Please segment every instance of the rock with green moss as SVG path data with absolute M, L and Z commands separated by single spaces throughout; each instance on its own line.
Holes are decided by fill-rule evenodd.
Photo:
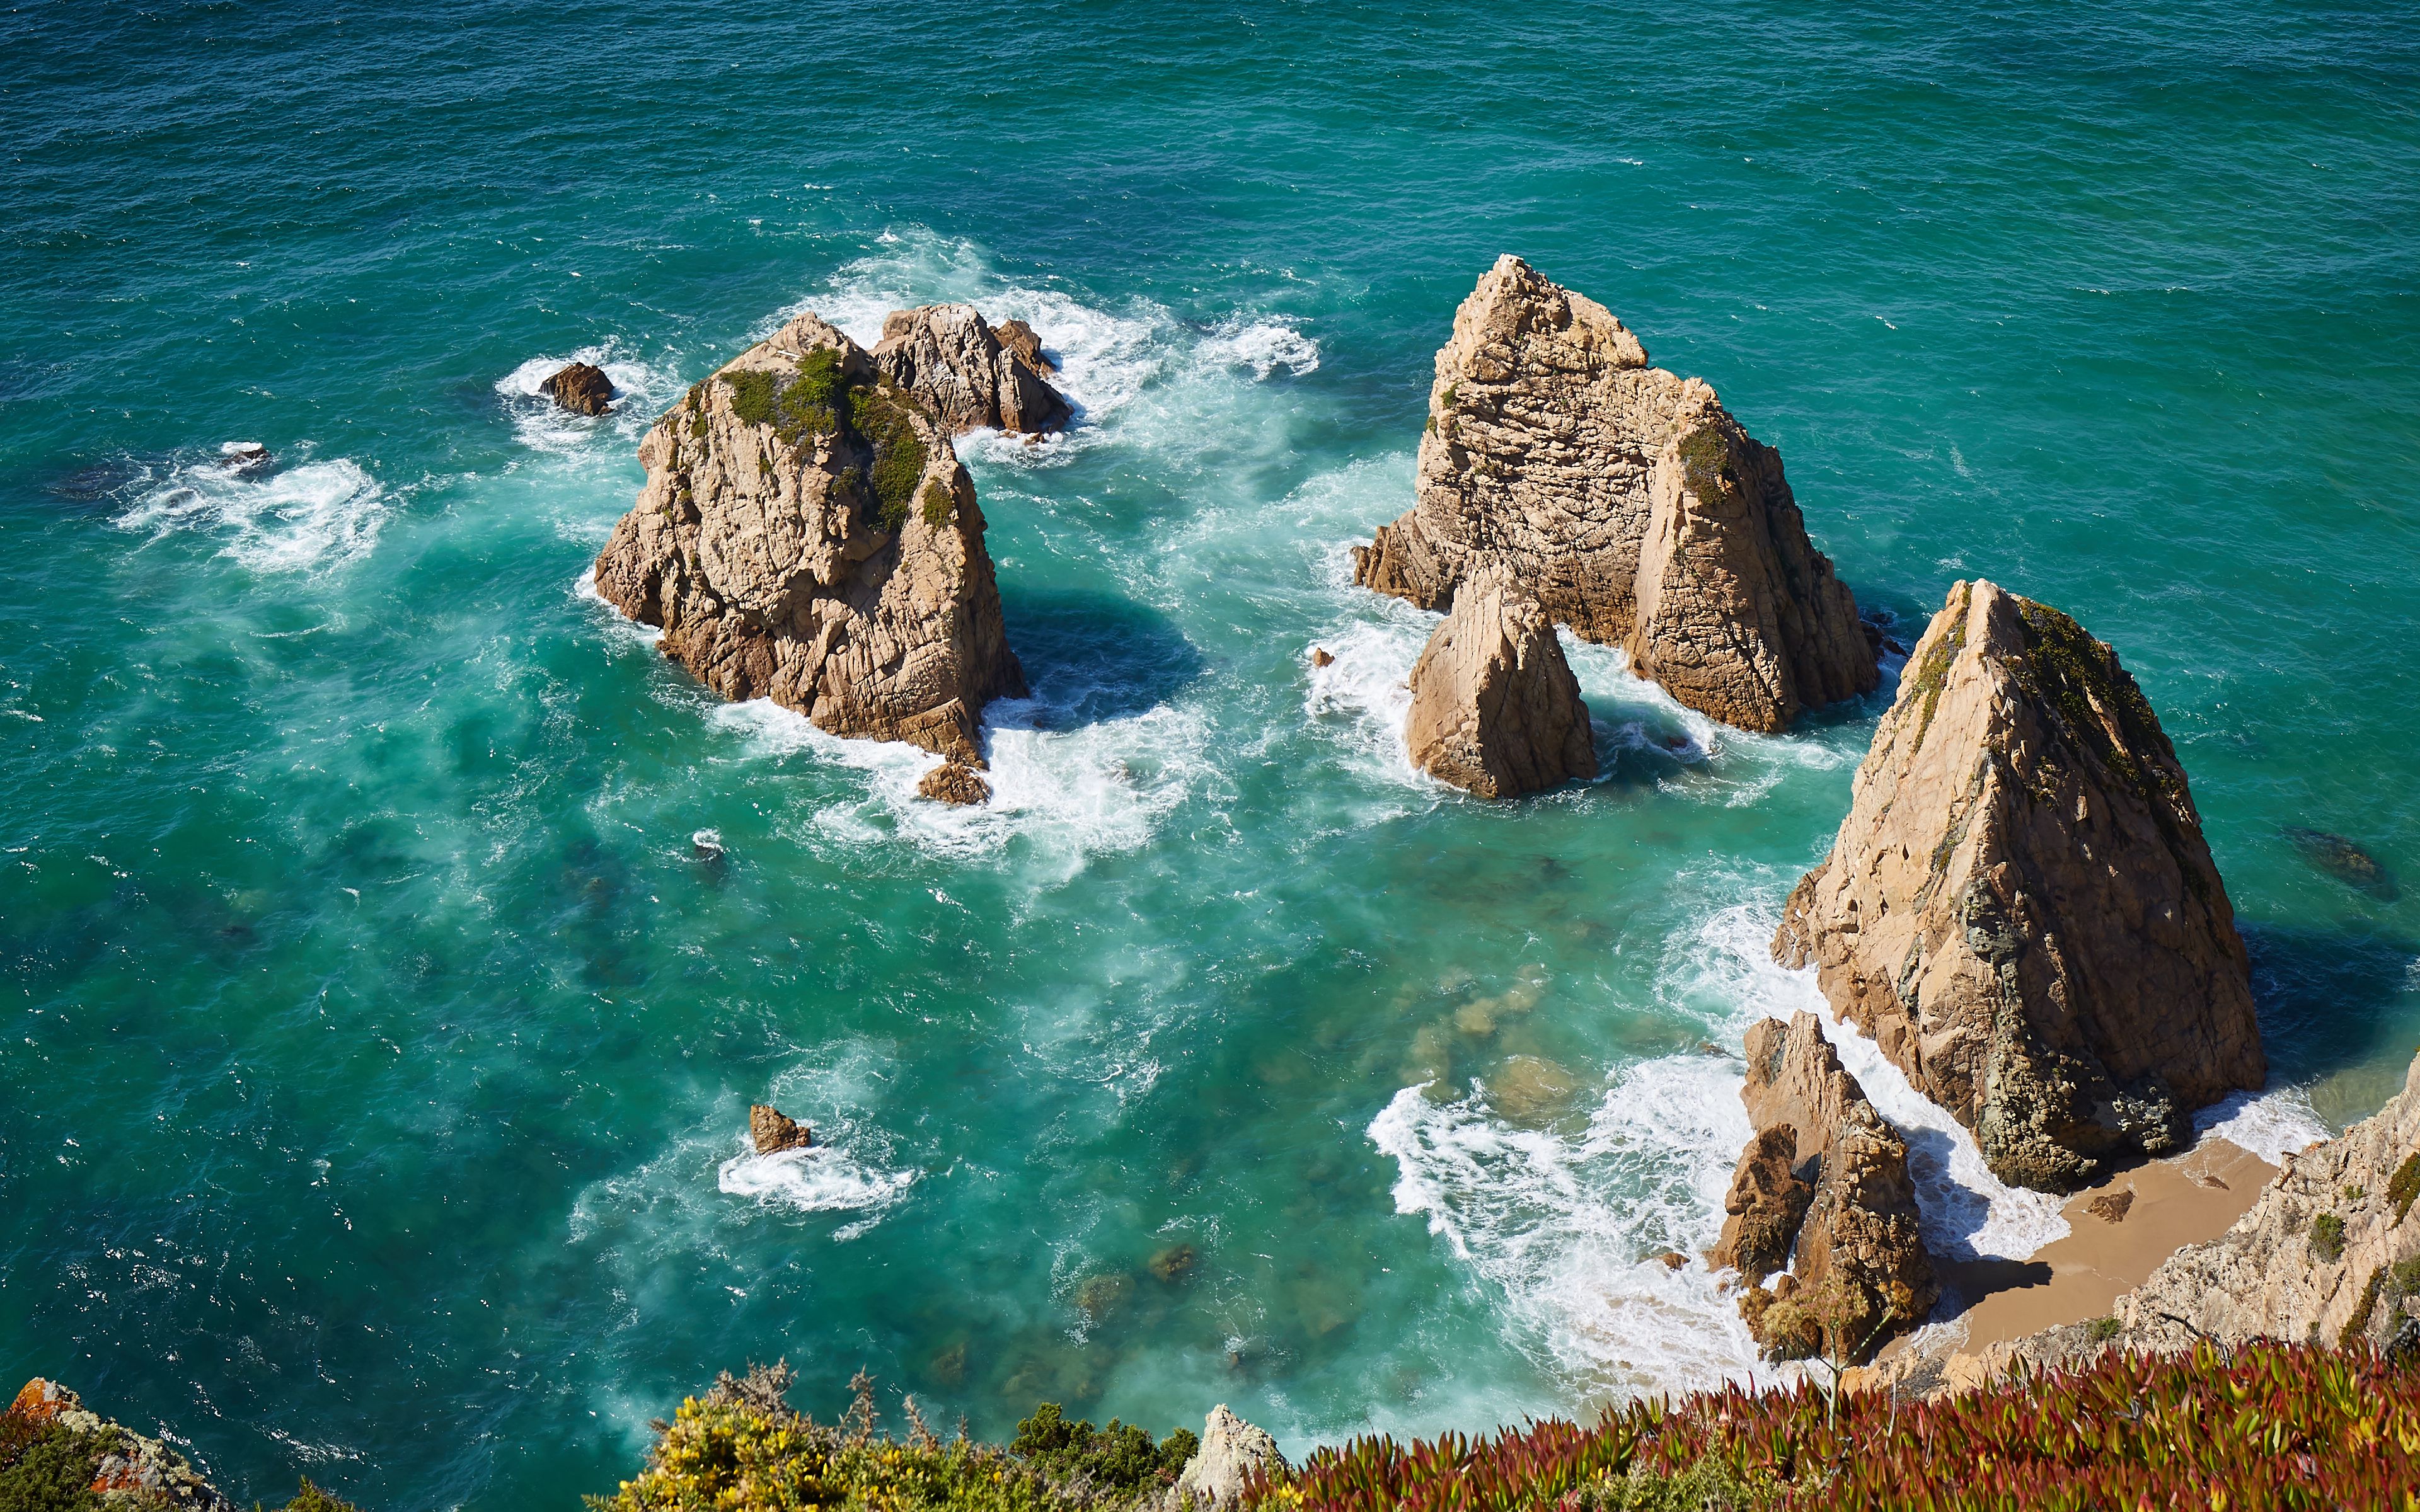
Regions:
M 1815 964 L 1823 993 L 1926 1092 L 1975 1131 L 1988 1164 L 2004 1181 L 2047 1191 L 2072 1190 L 2129 1159 L 2173 1150 L 2189 1135 L 2191 1111 L 2264 1083 L 2266 1069 L 2250 992 L 2247 956 L 2178 759 L 2147 699 L 2112 650 L 2060 611 L 1980 581 L 1958 584 L 1918 644 L 1855 779 L 1852 808 L 1828 859 L 1792 892 L 1774 951 L 1786 965 Z
M 1879 684 L 1875 643 L 1861 626 L 1853 595 L 1811 541 L 1776 453 L 1749 437 L 1705 382 L 1652 366 L 1640 341 L 1601 304 L 1549 281 L 1517 257 L 1502 257 L 1457 310 L 1451 338 L 1437 355 L 1427 425 L 1419 446 L 1416 506 L 1355 552 L 1356 582 L 1442 610 L 1476 568 L 1491 563 L 1512 571 L 1554 620 L 1587 640 L 1625 647 L 1634 668 L 1689 706 L 1742 729 L 1778 731 L 1805 710 L 1870 691 Z
M 647 480 L 636 506 L 616 527 L 596 565 L 598 593 L 632 619 L 663 628 L 662 648 L 727 699 L 771 698 L 835 734 L 907 741 L 974 767 L 983 765 L 979 719 L 989 700 L 1024 695 L 1022 671 L 1006 640 L 983 515 L 940 417 L 840 332 L 810 312 L 731 361 L 659 421 L 639 447 Z
M 38 1377 L 27 1382 L 0 1419 L 0 1508 L 20 1512 L 104 1512 L 108 1509 L 157 1508 L 168 1512 L 237 1512 L 234 1506 L 183 1456 L 160 1440 L 138 1434 L 86 1409 L 74 1391 Z

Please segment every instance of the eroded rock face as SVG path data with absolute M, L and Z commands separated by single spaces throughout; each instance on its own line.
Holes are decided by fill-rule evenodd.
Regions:
M 1741 1310 L 1761 1345 L 1780 1358 L 1837 1352 L 1850 1359 L 1865 1360 L 1891 1338 L 1921 1324 L 1939 1297 L 1931 1259 L 1922 1242 L 1904 1139 L 1878 1112 L 1841 1064 L 1814 1015 L 1800 1011 L 1787 1024 L 1769 1018 L 1751 1026 L 1746 1038 L 1747 1079 L 1742 1094 L 1758 1134 L 1745 1150 L 1726 1205 L 1729 1215 L 1710 1262 L 1738 1268 L 1751 1284 L 1789 1263 L 1789 1285 L 1768 1292 L 1752 1284 L 1741 1292 Z
M 564 410 L 588 416 L 597 416 L 610 412 L 615 391 L 606 374 L 600 368 L 582 363 L 574 363 L 559 370 L 544 381 L 542 388 Z
M 1234 1415 L 1225 1404 L 1218 1404 L 1207 1416 L 1199 1449 L 1181 1472 L 1169 1502 L 1179 1509 L 1198 1504 L 1213 1507 L 1236 1505 L 1247 1482 L 1255 1472 L 1282 1468 L 1286 1464 L 1272 1436 Z
M 812 1130 L 799 1123 L 770 1105 L 755 1104 L 750 1108 L 750 1133 L 755 1154 L 764 1155 L 793 1149 L 812 1148 L 813 1141 Z
M 1488 564 L 1473 574 L 1435 632 L 1411 673 L 1406 738 L 1414 762 L 1433 776 L 1483 797 L 1507 798 L 1594 776 L 1595 764 L 1588 712 L 1552 625 L 1540 606 L 1499 566 Z
M 890 379 L 922 398 L 954 433 L 981 428 L 1036 434 L 1063 429 L 1072 416 L 1072 407 L 1045 378 L 1038 340 L 1019 321 L 1015 345 L 1006 345 L 971 304 L 939 304 L 892 313 L 885 320 L 882 339 L 872 355 L 876 365 Z
M 2176 1149 L 2189 1131 L 2189 1112 L 2266 1079 L 2243 949 L 2180 768 L 2150 706 L 2112 652 L 2063 614 L 1980 581 L 1958 584 L 1916 647 L 1854 782 L 1853 805 L 1829 858 L 1792 891 L 1773 950 L 1788 966 L 1815 962 L 1826 998 L 1871 1037 L 1914 1083 L 1974 1130 L 1990 1166 L 2002 1180 L 2052 1192 L 2089 1183 L 2116 1161 Z
M 726 699 L 771 698 L 835 734 L 907 741 L 979 768 L 979 712 L 993 698 L 1024 696 L 1024 676 L 1007 644 L 974 486 L 934 415 L 836 329 L 810 312 L 726 364 L 655 424 L 639 448 L 648 477 L 636 507 L 620 521 L 596 564 L 598 593 L 633 620 L 663 627 L 662 648 Z
M 1018 356 L 1038 373 L 1056 371 L 1060 364 L 1042 348 L 1038 334 L 1024 320 L 1011 320 L 992 326 L 993 334 L 1003 348 Z
M 1419 446 L 1416 506 L 1355 553 L 1356 581 L 1431 609 L 1444 609 L 1477 564 L 1510 566 L 1553 618 L 1590 640 L 1626 646 L 1637 669 L 1687 705 L 1745 729 L 1779 730 L 1804 710 L 1871 690 L 1879 682 L 1875 652 L 1858 622 L 1854 597 L 1810 542 L 1776 452 L 1749 439 L 1705 382 L 1652 367 L 1639 340 L 1599 303 L 1556 285 L 1516 257 L 1504 256 L 1457 310 L 1451 341 L 1437 355 L 1428 429 Z

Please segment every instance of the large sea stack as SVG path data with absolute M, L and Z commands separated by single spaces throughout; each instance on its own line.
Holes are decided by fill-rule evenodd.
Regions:
M 1409 678 L 1412 700 L 1406 722 L 1406 741 L 1415 764 L 1437 778 L 1485 798 L 1510 797 L 1591 778 L 1596 770 L 1589 715 L 1552 624 L 1533 598 L 1499 565 L 1486 564 L 1475 571 L 1430 638 Z
M 1931 1259 L 1922 1241 L 1904 1139 L 1879 1113 L 1839 1060 L 1813 1013 L 1798 1012 L 1790 1023 L 1762 1019 L 1746 1035 L 1747 1079 L 1742 1094 L 1756 1133 L 1744 1152 L 1726 1202 L 1727 1218 L 1710 1263 L 1737 1269 L 1749 1285 L 1741 1292 L 1741 1310 L 1762 1347 L 1777 1356 L 1798 1358 L 1823 1352 L 1863 1361 L 1893 1337 L 1921 1324 L 1939 1297 Z M 1770 1292 L 1761 1286 L 1767 1275 L 1788 1268 L 1790 1274 Z
M 1416 506 L 1355 552 L 1356 581 L 1433 609 L 1448 608 L 1461 583 L 1483 562 L 1508 566 L 1556 620 L 1589 640 L 1625 646 L 1635 671 L 1656 681 L 1683 703 L 1740 728 L 1776 732 L 1807 709 L 1869 691 L 1878 685 L 1876 652 L 1829 560 L 1811 545 L 1776 453 L 1749 437 L 1704 382 L 1652 367 L 1640 341 L 1602 305 L 1556 285 L 1510 255 L 1500 259 L 1456 312 L 1451 341 L 1436 356 L 1428 428 L 1419 449 Z
M 662 647 L 725 698 L 770 697 L 834 734 L 902 740 L 980 767 L 979 713 L 991 698 L 1024 695 L 1023 673 L 1007 645 L 976 493 L 941 424 L 923 401 L 886 377 L 844 333 L 811 313 L 802 315 L 698 385 L 648 432 L 639 451 L 647 477 L 636 507 L 618 523 L 596 565 L 597 591 L 630 618 L 663 628 Z
M 2112 651 L 2059 611 L 1980 581 L 1958 584 L 1918 644 L 1854 780 L 1853 805 L 1830 855 L 1792 894 L 1773 951 L 1788 966 L 1815 962 L 1823 994 L 1925 1091 L 1975 1131 L 1990 1168 L 2005 1181 L 2055 1193 L 2091 1182 L 2117 1162 L 2177 1149 L 2189 1133 L 2189 1112 L 2266 1079 L 2244 951 L 2180 767 L 2151 707 Z

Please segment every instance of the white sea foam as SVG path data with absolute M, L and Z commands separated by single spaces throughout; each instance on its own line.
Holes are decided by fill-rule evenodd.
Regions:
M 505 399 L 519 441 L 532 449 L 559 455 L 580 455 L 601 450 L 618 459 L 652 424 L 680 387 L 670 370 L 619 353 L 610 344 L 582 347 L 566 355 L 533 357 L 495 382 L 494 391 Z M 589 363 L 604 371 L 616 391 L 612 410 L 604 416 L 581 416 L 564 409 L 543 392 L 546 379 L 574 362 Z
M 591 563 L 575 581 L 572 588 L 573 596 L 589 605 L 608 637 L 626 645 L 654 648 L 659 645 L 663 633 L 660 627 L 647 625 L 628 618 L 603 597 L 597 585 L 595 564 Z
M 1666 970 L 1682 995 L 1710 994 L 1733 1008 L 1726 1041 L 1736 1045 L 1754 1020 L 1768 1016 L 1784 1019 L 1801 1009 L 1817 1014 L 1841 1060 L 1877 1107 L 1908 1138 L 1910 1175 L 1916 1191 L 1924 1237 L 1936 1255 L 1961 1259 L 1986 1257 L 2023 1258 L 2070 1232 L 2057 1197 L 2009 1186 L 1991 1174 L 1973 1135 L 1934 1102 L 1916 1090 L 1874 1041 L 1834 1017 L 1810 968 L 1790 971 L 1773 962 L 1768 946 L 1777 920 L 1767 907 L 1743 903 L 1714 911 Z
M 2273 1165 L 2289 1153 L 2297 1153 L 2331 1136 L 2302 1088 L 2284 1088 L 2257 1093 L 2240 1092 L 2194 1115 L 2197 1138 L 2225 1139 Z
M 936 302 L 972 302 L 992 323 L 1022 318 L 1035 331 L 1047 355 L 1059 364 L 1049 379 L 1077 407 L 1077 422 L 1068 433 L 1031 444 L 1024 439 L 980 432 L 958 440 L 960 452 L 988 462 L 1019 467 L 1055 466 L 1078 450 L 1117 440 L 1121 430 L 1111 420 L 1131 408 L 1182 414 L 1177 425 L 1145 423 L 1133 440 L 1148 447 L 1200 427 L 1199 404 L 1137 405 L 1155 389 L 1207 382 L 1265 381 L 1280 372 L 1304 376 L 1319 366 L 1319 347 L 1289 316 L 1234 314 L 1205 332 L 1188 327 L 1162 305 L 1137 298 L 1111 308 L 1001 273 L 973 245 L 913 227 L 885 234 L 876 250 L 842 267 L 825 288 L 795 301 L 753 333 L 759 340 L 802 311 L 813 310 L 869 349 L 879 341 L 883 320 L 891 311 Z
M 388 510 L 382 487 L 363 467 L 348 459 L 306 461 L 282 471 L 257 467 L 232 471 L 215 457 L 174 467 L 165 481 L 145 491 L 112 522 L 123 531 L 147 532 L 154 540 L 191 531 L 225 535 L 221 554 L 258 572 L 294 572 L 334 568 L 369 553 Z
M 895 1171 L 870 1167 L 840 1149 L 819 1147 L 759 1155 L 748 1150 L 723 1161 L 718 1170 L 718 1189 L 727 1195 L 752 1198 L 761 1204 L 804 1212 L 878 1211 L 888 1209 L 903 1197 L 922 1174 L 914 1170 Z M 854 1237 L 864 1228 L 851 1225 L 853 1231 L 838 1237 Z
M 1057 711 L 1037 701 L 998 701 L 987 708 L 986 749 L 993 797 L 985 805 L 954 806 L 921 798 L 916 786 L 939 758 L 904 743 L 836 738 L 767 699 L 713 706 L 711 721 L 744 733 L 754 757 L 801 751 L 864 774 L 868 784 L 862 800 L 822 806 L 809 819 L 814 835 L 853 847 L 901 836 L 938 853 L 970 856 L 997 852 L 1019 835 L 1061 859 L 1065 876 L 1093 853 L 1136 849 L 1149 840 L 1157 822 L 1210 774 L 1205 724 L 1199 712 L 1165 703 L 1130 717 L 1063 729 L 1050 728 Z
M 1463 1099 L 1439 1103 L 1417 1087 L 1401 1090 L 1368 1127 L 1368 1138 L 1399 1166 L 1393 1196 L 1398 1212 L 1420 1215 L 1482 1285 L 1500 1297 L 1514 1343 L 1587 1395 L 1712 1386 L 1758 1369 L 1757 1350 L 1717 1278 L 1697 1263 L 1670 1269 L 1655 1257 L 1667 1250 L 1693 1256 L 1710 1246 L 1719 1231 L 1722 1199 L 1736 1154 L 1752 1132 L 1737 1097 L 1738 1069 L 1725 1058 L 1683 1055 L 1641 1062 L 1616 1074 L 1583 1131 L 1525 1130 L 1497 1118 L 1482 1080 Z
M 1281 369 L 1294 378 L 1306 376 L 1319 368 L 1321 353 L 1315 341 L 1303 335 L 1294 322 L 1285 319 L 1233 320 L 1225 322 L 1198 344 L 1198 356 L 1207 363 L 1250 368 L 1257 382 L 1269 380 Z

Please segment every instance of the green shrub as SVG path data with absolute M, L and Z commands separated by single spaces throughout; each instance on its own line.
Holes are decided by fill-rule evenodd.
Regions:
M 12 1412 L 0 1419 L 0 1512 L 97 1512 L 103 1503 L 90 1489 L 98 1465 L 115 1443 L 110 1433 L 77 1434 L 53 1423 L 36 1425 Z
M 927 458 L 911 414 L 895 392 L 886 387 L 854 389 L 849 395 L 851 426 L 874 453 L 867 473 L 878 523 L 883 530 L 896 531 L 906 524 L 918 484 L 923 479 Z
M 855 1400 L 837 1425 L 826 1427 L 790 1409 L 783 1399 L 792 1379 L 785 1366 L 752 1367 L 744 1381 L 725 1375 L 705 1397 L 687 1399 L 660 1433 L 643 1471 L 610 1497 L 585 1497 L 590 1512 L 1147 1512 L 1198 1445 L 1193 1435 L 1180 1430 L 1156 1444 L 1148 1433 L 1112 1420 L 1106 1429 L 1065 1418 L 1057 1405 L 1045 1405 L 1022 1424 L 1012 1448 L 939 1439 L 925 1427 L 912 1398 L 908 1399 L 908 1436 L 901 1442 L 878 1432 L 872 1380 L 861 1373 L 852 1381 Z
M 954 517 L 956 506 L 954 495 L 937 481 L 926 484 L 922 499 L 922 517 L 925 525 L 932 530 L 939 530 Z
M 2319 1214 L 2312 1220 L 2308 1242 L 2311 1254 L 2322 1263 L 2334 1263 L 2341 1257 L 2344 1249 L 2345 1228 L 2343 1218 L 2331 1211 Z
M 353 1505 L 331 1495 L 304 1477 L 301 1481 L 299 1493 L 286 1504 L 281 1512 L 359 1512 Z
M 1009 1451 L 1064 1480 L 1084 1479 L 1100 1486 L 1127 1491 L 1171 1484 L 1199 1446 L 1198 1436 L 1181 1427 L 1156 1444 L 1149 1432 L 1112 1418 L 1106 1428 L 1095 1428 L 1088 1420 L 1066 1420 L 1059 1404 L 1045 1403 L 1030 1417 L 1021 1421 Z
M 2122 1330 L 2122 1325 L 2118 1318 L 2110 1316 L 2093 1319 L 2087 1326 L 2086 1336 L 2095 1342 L 2105 1342 L 2118 1336 Z
M 2389 1202 L 2394 1205 L 2397 1223 L 2400 1224 L 2408 1213 L 2416 1197 L 2420 1197 L 2420 1151 L 2406 1158 L 2390 1180 L 2386 1194 Z

